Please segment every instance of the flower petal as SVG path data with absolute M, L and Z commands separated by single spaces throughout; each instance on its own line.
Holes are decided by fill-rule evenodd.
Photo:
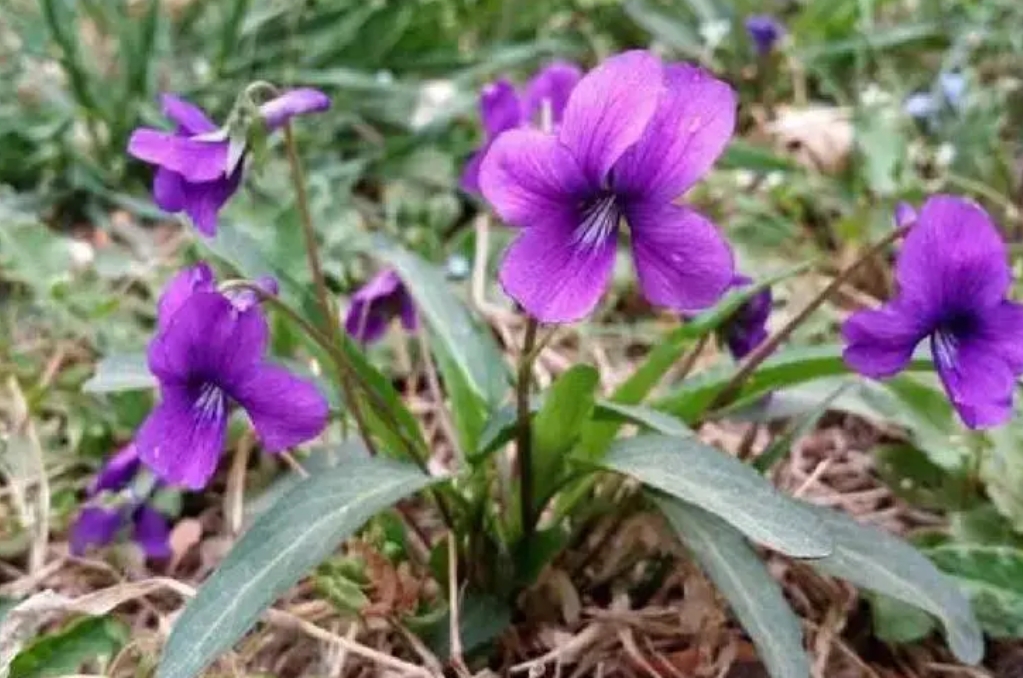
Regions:
M 212 270 L 206 262 L 200 262 L 193 266 L 183 269 L 173 276 L 164 287 L 157 305 L 157 322 L 158 330 L 165 330 L 171 319 L 190 296 L 197 292 L 213 292 L 215 288 L 215 279 Z
M 200 108 L 170 93 L 162 93 L 161 98 L 162 113 L 178 125 L 181 132 L 190 136 L 206 134 L 217 130 L 217 125 L 210 120 Z
M 575 208 L 581 197 L 591 190 L 572 153 L 554 137 L 532 129 L 516 129 L 503 133 L 492 145 L 483 162 L 479 179 L 482 193 L 502 219 L 512 225 L 526 227 L 550 218 L 551 214 Z
M 141 547 L 147 558 L 157 559 L 168 558 L 172 555 L 170 540 L 170 528 L 166 519 L 161 513 L 147 505 L 143 504 L 136 511 L 134 517 L 134 523 L 133 540 Z
M 152 191 L 154 201 L 163 211 L 171 213 L 183 210 L 185 205 L 185 187 L 181 175 L 159 166 L 154 175 Z
M 657 110 L 639 141 L 623 155 L 614 168 L 614 183 L 616 191 L 643 196 L 645 200 L 668 202 L 682 194 L 712 166 L 733 136 L 736 117 L 736 94 L 729 85 L 700 68 L 684 64 L 672 64 L 665 69 L 665 88 L 661 94 Z
M 973 340 L 962 341 L 956 346 L 942 346 L 940 336 L 935 334 L 932 338 L 932 349 L 938 373 L 953 405 L 966 425 L 973 429 L 988 428 L 1005 422 L 1012 415 L 1012 399 L 1016 381 L 1008 363 L 985 343 Z
M 270 364 L 265 364 L 252 372 L 247 380 L 235 386 L 231 392 L 232 397 L 246 410 L 265 449 L 270 452 L 279 452 L 318 436 L 326 425 L 329 409 L 327 401 L 313 383 L 292 374 L 284 368 Z
M 663 73 L 660 60 L 648 51 L 634 50 L 609 58 L 582 78 L 570 96 L 558 132 L 559 140 L 571 150 L 589 181 L 600 186 L 615 163 L 627 149 L 639 140 L 655 112 L 663 82 Z
M 390 317 L 378 304 L 364 299 L 353 299 L 346 316 L 345 329 L 348 334 L 357 341 L 363 344 L 373 343 L 383 337 L 386 332 L 389 323 Z
M 163 330 L 159 330 L 149 346 L 148 356 L 150 370 L 163 383 L 181 383 L 212 382 L 226 387 L 248 378 L 248 373 L 260 364 L 266 351 L 269 331 L 259 306 L 241 313 L 226 296 L 216 292 L 196 291 L 184 301 Z
M 927 199 L 920 211 L 916 224 L 909 232 L 902 247 L 896 266 L 896 273 L 901 295 L 932 314 L 939 315 L 952 310 L 972 311 L 977 308 L 992 307 L 1001 303 L 1009 289 L 1011 278 L 1005 245 L 993 222 L 982 209 L 969 201 L 955 196 L 937 195 Z
M 481 92 L 479 104 L 481 118 L 487 139 L 490 142 L 503 132 L 520 126 L 523 122 L 523 116 L 518 95 L 512 83 L 505 79 L 500 79 L 485 86 Z
M 223 141 L 200 141 L 148 128 L 142 128 L 134 131 L 129 139 L 128 152 L 138 159 L 176 172 L 189 182 L 207 182 L 224 176 L 228 153 L 228 143 Z
M 535 121 L 542 115 L 544 106 L 549 106 L 552 123 L 556 126 L 561 120 L 570 95 L 583 76 L 582 70 L 575 64 L 563 61 L 555 61 L 546 66 L 528 82 L 524 96 L 523 106 L 525 122 Z
M 846 344 L 843 356 L 846 364 L 859 373 L 872 378 L 890 377 L 906 367 L 916 346 L 931 329 L 923 324 L 913 309 L 898 302 L 894 302 L 875 310 L 866 310 L 855 313 L 843 324 L 842 331 Z
M 294 116 L 325 111 L 330 108 L 331 102 L 328 96 L 321 91 L 311 88 L 300 88 L 290 90 L 260 106 L 260 113 L 269 129 L 272 130 L 277 129 L 285 124 Z
M 901 200 L 896 206 L 894 214 L 894 223 L 897 228 L 909 227 L 915 223 L 917 219 L 917 213 L 914 207 L 910 204 Z
M 219 212 L 240 186 L 243 169 L 243 164 L 239 164 L 233 173 L 228 177 L 209 182 L 193 183 L 186 185 L 184 210 L 192 220 L 197 230 L 205 236 L 211 237 L 216 234 Z
M 81 510 L 71 530 L 70 539 L 70 552 L 76 556 L 82 556 L 90 546 L 104 546 L 114 541 L 123 523 L 122 515 L 119 510 L 87 506 Z
M 468 193 L 480 193 L 479 180 L 479 175 L 483 161 L 490 147 L 489 142 L 471 155 L 464 166 L 459 185 L 462 190 Z
M 1014 374 L 1023 374 L 1023 304 L 1010 301 L 1004 301 L 999 305 L 977 317 L 978 326 L 973 341 L 984 345 L 987 349 L 1001 357 L 1007 364 Z
M 633 254 L 642 293 L 651 303 L 678 311 L 696 311 L 710 307 L 728 290 L 734 275 L 734 263 L 731 248 L 711 221 L 695 211 L 668 203 L 661 204 L 641 202 L 627 207 L 626 216 L 632 235 Z
M 120 450 L 105 463 L 88 489 L 88 496 L 94 496 L 103 491 L 117 491 L 123 489 L 134 477 L 139 468 L 140 464 L 137 450 L 134 444 L 130 443 Z
M 501 265 L 499 276 L 503 289 L 531 315 L 541 322 L 561 323 L 579 320 L 593 310 L 607 286 L 614 263 L 617 243 L 617 228 L 612 228 L 606 236 L 594 242 L 582 243 L 576 236 L 577 226 L 569 215 L 563 214 L 560 219 L 547 216 L 546 221 L 535 224 L 522 232 L 508 250 Z
M 175 384 L 163 384 L 161 388 L 161 401 L 153 410 L 137 432 L 136 443 L 142 460 L 163 482 L 196 490 L 204 488 L 216 469 L 224 444 L 228 416 L 223 402 L 215 409 L 205 408 L 192 388 Z

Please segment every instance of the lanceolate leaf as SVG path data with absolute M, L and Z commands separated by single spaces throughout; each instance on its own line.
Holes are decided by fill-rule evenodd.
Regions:
M 462 370 L 475 391 L 491 406 L 495 406 L 505 397 L 508 384 L 508 376 L 503 359 L 491 335 L 479 329 L 462 302 L 453 294 L 443 274 L 430 264 L 414 254 L 383 238 L 374 240 L 373 254 L 393 266 L 415 300 L 418 311 L 429 325 L 438 341 L 443 342 L 447 351 L 453 360 Z
M 700 565 L 728 601 L 736 616 L 755 643 L 761 659 L 773 678 L 809 678 L 809 664 L 803 646 L 799 621 L 788 605 L 778 583 L 773 579 L 756 553 L 741 534 L 721 519 L 693 505 L 671 498 L 657 498 L 657 504 Z
M 651 434 L 617 441 L 600 464 L 608 469 L 635 477 L 646 485 L 688 502 L 719 516 L 752 539 L 778 551 L 797 557 L 819 557 L 829 554 L 832 548 L 831 539 L 823 524 L 805 504 L 781 494 L 767 480 L 743 463 L 693 438 L 680 438 Z
M 909 544 L 876 528 L 863 525 L 833 510 L 817 507 L 813 510 L 825 524 L 834 539 L 835 548 L 831 556 L 810 563 L 816 568 L 824 572 L 847 580 L 859 586 L 921 608 L 937 617 L 942 623 L 951 649 L 959 660 L 971 664 L 979 662 L 983 655 L 984 646 L 981 630 L 967 600 L 952 579 L 943 574 L 925 557 Z
M 945 544 L 924 551 L 940 569 L 954 577 L 969 595 L 981 625 L 989 635 L 1001 638 L 1018 638 L 1023 636 L 1023 555 L 1023 551 L 1014 547 L 971 544 Z
M 123 391 L 148 389 L 156 387 L 156 380 L 149 370 L 145 353 L 116 354 L 108 356 L 100 360 L 92 377 L 83 384 L 82 389 L 90 393 L 110 393 Z
M 159 678 L 193 678 L 248 631 L 263 611 L 281 594 L 325 558 L 375 514 L 440 479 L 427 476 L 414 467 L 379 458 L 370 458 L 344 464 L 302 481 L 255 521 L 217 570 L 203 585 L 177 621 L 166 646 L 157 674 Z

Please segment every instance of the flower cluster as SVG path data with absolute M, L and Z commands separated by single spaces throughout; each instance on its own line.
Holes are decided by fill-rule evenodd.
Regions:
M 747 18 L 745 22 L 745 29 L 758 55 L 762 57 L 768 55 L 773 49 L 776 44 L 785 34 L 785 29 L 775 18 L 769 15 L 755 15 Z
M 217 290 L 210 267 L 202 263 L 182 271 L 169 282 L 159 301 L 157 331 L 148 349 L 149 368 L 159 381 L 160 401 L 138 432 L 135 440 L 141 460 L 165 482 L 195 489 L 204 487 L 214 472 L 223 447 L 231 404 L 237 404 L 247 413 L 265 450 L 276 453 L 316 437 L 326 425 L 329 406 L 314 384 L 267 360 L 268 325 L 254 292 L 223 293 Z M 263 283 L 265 293 L 272 294 L 277 287 L 270 280 Z
M 855 313 L 842 328 L 847 344 L 844 360 L 861 374 L 876 378 L 889 377 L 905 369 L 918 343 L 928 338 L 936 369 L 950 400 L 964 422 L 973 429 L 1000 424 L 1010 417 L 1017 378 L 1023 371 L 1023 305 L 1006 299 L 1012 280 L 1005 244 L 988 215 L 978 205 L 954 196 L 938 195 L 928 198 L 917 215 L 904 205 L 897 220 L 912 225 L 896 262 L 897 296 L 879 309 Z
M 147 503 L 146 498 L 135 495 L 132 484 L 141 469 L 141 464 L 136 445 L 129 444 L 109 459 L 87 490 L 88 505 L 83 508 L 71 530 L 70 547 L 72 555 L 83 555 L 90 546 L 102 546 L 112 543 L 124 527 L 130 526 L 133 539 L 149 558 L 165 558 L 171 554 L 168 523 L 162 514 Z
M 733 259 L 730 247 L 707 217 L 674 202 L 713 165 L 730 139 L 735 126 L 736 98 L 732 88 L 703 70 L 686 64 L 664 64 L 649 51 L 630 51 L 608 59 L 581 79 L 569 96 L 557 129 L 549 132 L 522 127 L 505 131 L 493 141 L 483 160 L 479 178 L 481 192 L 505 222 L 522 230 L 501 264 L 500 280 L 507 293 L 535 318 L 544 322 L 571 322 L 590 314 L 607 286 L 616 255 L 620 225 L 627 224 L 631 233 L 634 259 L 642 291 L 650 302 L 681 312 L 701 310 L 718 301 L 733 279 Z
M 207 236 L 215 235 L 219 212 L 240 186 L 245 160 L 245 149 L 234 151 L 229 129 L 218 127 L 197 107 L 173 95 L 162 95 L 162 111 L 177 127 L 173 133 L 147 128 L 136 129 L 129 140 L 128 154 L 158 167 L 153 180 L 153 199 L 160 208 L 170 213 L 185 212 L 201 233 Z M 330 104 L 329 97 L 314 89 L 303 88 L 284 93 L 259 107 L 259 118 L 268 130 L 275 130 L 297 115 L 326 110 Z

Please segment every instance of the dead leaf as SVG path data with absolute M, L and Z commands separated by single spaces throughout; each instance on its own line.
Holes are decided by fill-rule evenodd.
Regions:
M 838 173 L 844 168 L 853 150 L 854 131 L 849 108 L 817 105 L 803 108 L 780 107 L 777 118 L 766 126 L 766 131 L 771 135 L 779 149 L 790 154 L 805 167 L 828 173 Z
M 178 521 L 172 530 L 169 539 L 172 555 L 169 570 L 173 572 L 190 549 L 200 542 L 203 531 L 201 522 L 193 518 L 187 518 Z

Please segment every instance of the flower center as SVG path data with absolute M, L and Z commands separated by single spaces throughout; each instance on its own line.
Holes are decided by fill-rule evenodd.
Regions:
M 194 402 L 193 408 L 197 421 L 202 423 L 211 424 L 224 418 L 226 407 L 226 398 L 222 389 L 214 383 L 206 382 L 199 387 L 199 392 Z
M 600 195 L 583 207 L 581 221 L 574 234 L 574 239 L 577 244 L 589 251 L 597 248 L 607 241 L 615 231 L 621 218 L 621 211 L 617 204 L 614 194 L 608 193 Z
M 957 351 L 961 342 L 976 330 L 976 318 L 971 314 L 955 314 L 942 321 L 935 332 L 932 341 L 932 349 L 936 361 L 947 368 L 953 368 L 955 363 Z

